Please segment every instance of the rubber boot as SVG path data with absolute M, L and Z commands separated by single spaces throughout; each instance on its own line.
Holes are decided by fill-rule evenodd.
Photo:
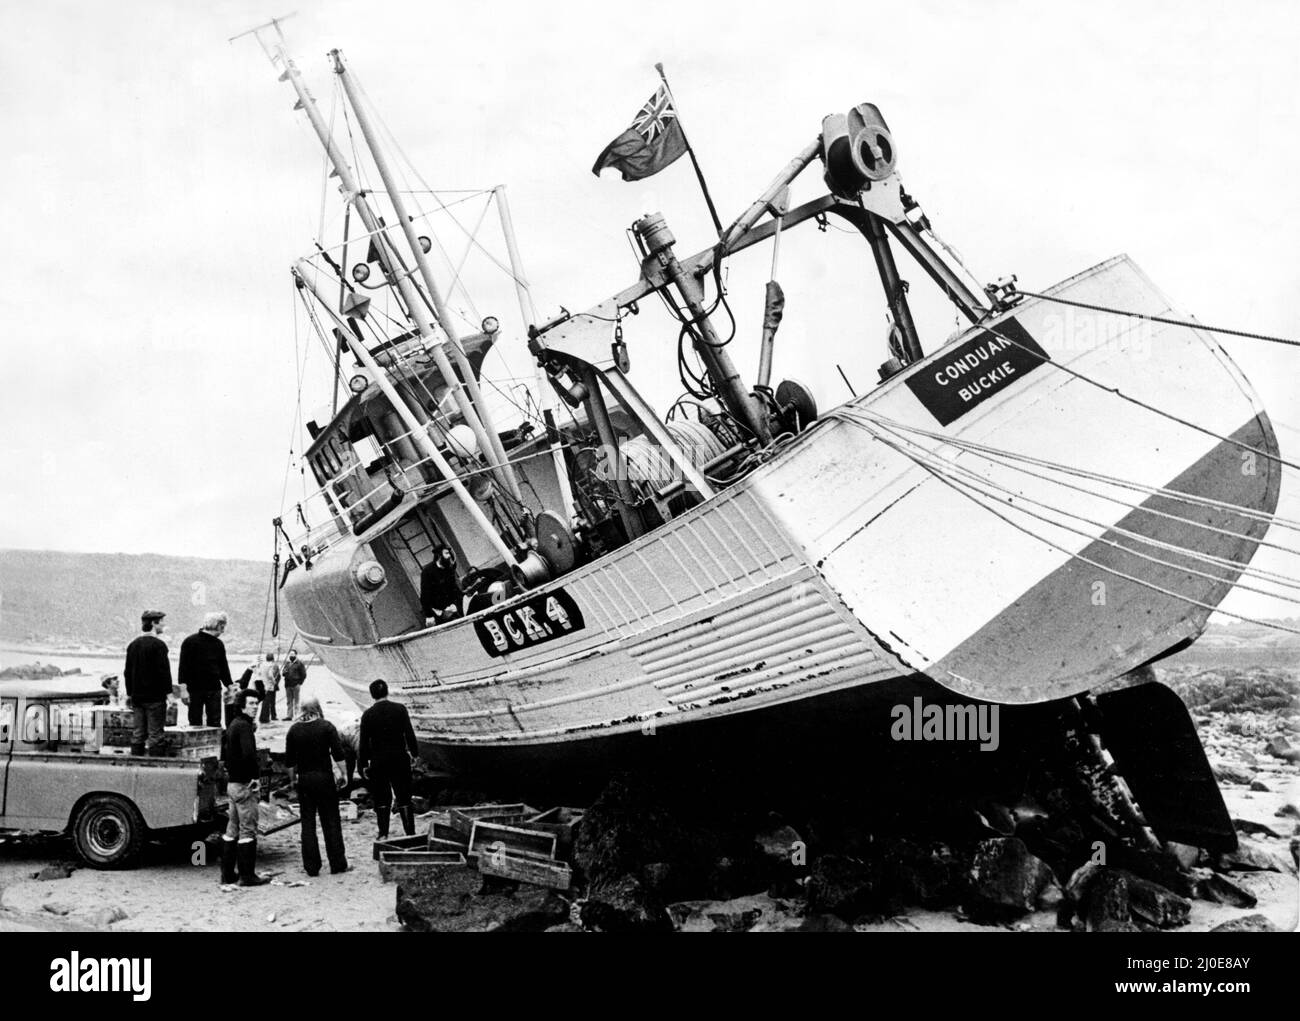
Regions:
M 257 842 L 254 840 L 237 843 L 237 861 L 239 874 L 238 885 L 244 887 L 263 885 L 270 882 L 256 873 L 255 867 L 257 852 Z
M 375 808 L 377 822 L 379 839 L 387 839 L 389 832 L 390 808 Z
M 238 877 L 236 865 L 237 853 L 237 846 L 236 841 L 223 838 L 221 849 L 221 885 L 230 885 L 236 883 Z
M 411 805 L 401 806 L 398 810 L 405 835 L 410 836 L 415 834 L 415 828 L 414 811 Z

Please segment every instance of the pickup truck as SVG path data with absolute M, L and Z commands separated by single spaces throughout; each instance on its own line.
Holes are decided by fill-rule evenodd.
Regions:
M 102 688 L 68 678 L 31 681 L 0 681 L 0 831 L 69 833 L 80 856 L 94 869 L 129 868 L 137 862 L 147 840 L 194 832 L 197 824 L 217 820 L 217 781 L 215 760 L 99 755 L 93 729 L 94 707 L 106 704 L 109 696 Z

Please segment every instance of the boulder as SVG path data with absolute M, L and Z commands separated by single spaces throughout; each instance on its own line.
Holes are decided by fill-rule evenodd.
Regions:
M 1267 846 L 1256 841 L 1245 839 L 1239 839 L 1237 851 L 1219 853 L 1214 859 L 1214 868 L 1219 871 L 1272 871 L 1295 875 L 1297 871 L 1296 864 Z
M 888 908 L 891 895 L 897 901 L 897 891 L 881 891 L 878 874 L 871 863 L 847 855 L 827 854 L 815 859 L 805 886 L 809 914 L 831 914 L 849 922 L 867 913 L 892 913 Z
M 806 916 L 798 927 L 798 931 L 813 932 L 854 932 L 853 926 L 832 914 L 814 914 Z
M 1185 898 L 1194 896 L 1193 880 L 1177 856 L 1166 850 L 1132 847 L 1125 843 L 1112 848 L 1108 863 L 1161 886 Z
M 398 881 L 396 896 L 396 918 L 410 931 L 522 931 L 539 932 L 569 920 L 569 904 L 553 891 L 538 887 L 509 883 L 485 884 L 483 878 L 470 866 L 439 866 L 414 872 Z
M 1179 927 L 1188 923 L 1191 906 L 1190 900 L 1175 893 L 1165 887 L 1126 870 L 1118 870 L 1127 883 L 1130 913 L 1161 929 Z
M 775 868 L 791 867 L 796 851 L 806 848 L 806 843 L 797 830 L 786 824 L 772 824 L 755 834 L 754 839 L 758 852 L 767 863 Z
M 1080 914 L 1087 932 L 1124 932 L 1141 931 L 1131 918 L 1128 882 L 1120 871 L 1098 865 L 1084 888 Z
M 1031 853 L 1020 839 L 1012 837 L 986 840 L 978 843 L 968 874 L 968 890 L 964 905 L 966 912 L 976 921 L 1005 921 L 1033 911 L 1040 895 L 1056 879 L 1050 867 Z
M 1243 765 L 1217 760 L 1211 763 L 1212 771 L 1215 779 L 1221 783 L 1229 783 L 1245 785 L 1250 784 L 1254 777 L 1254 771 Z
M 1270 792 L 1271 789 L 1262 781 L 1258 779 L 1253 779 L 1249 786 L 1250 790 L 1256 792 Z
M 74 867 L 64 863 L 56 863 L 45 866 L 36 874 L 35 879 L 42 881 L 46 881 L 61 880 L 70 878 L 74 871 Z
M 1166 851 L 1178 864 L 1182 869 L 1190 869 L 1200 864 L 1204 853 L 1202 849 L 1193 845 L 1183 844 L 1172 841 L 1167 841 L 1164 846 Z
M 1279 759 L 1292 763 L 1300 762 L 1300 750 L 1293 747 L 1285 735 L 1277 734 L 1268 741 L 1266 748 L 1269 754 Z
M 1262 914 L 1253 914 L 1222 923 L 1208 930 L 1212 932 L 1278 932 L 1278 928 Z
M 593 883 L 589 889 L 587 899 L 580 907 L 580 918 L 584 927 L 604 932 L 661 931 L 673 931 L 673 922 L 662 901 L 635 876 L 624 875 L 616 879 Z
M 797 884 L 797 877 L 805 873 L 807 868 L 807 843 L 799 832 L 792 827 L 778 822 L 773 822 L 755 834 L 754 839 L 756 854 L 755 863 L 770 893 L 777 896 L 795 896 L 801 892 Z
M 719 862 L 726 857 L 720 836 L 707 825 L 696 825 L 647 779 L 624 774 L 613 778 L 585 814 L 574 841 L 574 863 L 593 889 L 607 883 L 616 891 L 624 879 L 633 879 L 643 892 L 651 892 L 662 903 L 717 893 L 719 885 L 733 878 Z
M 1275 838 L 1281 838 L 1280 834 L 1267 825 L 1248 820 L 1233 818 L 1232 823 L 1237 831 L 1252 836 L 1263 836 Z
M 1196 895 L 1201 899 L 1240 908 L 1254 908 L 1258 902 L 1256 896 L 1244 887 L 1222 875 L 1210 872 L 1196 881 Z
M 106 906 L 98 909 L 93 916 L 93 923 L 98 928 L 108 928 L 113 924 L 119 921 L 125 920 L 128 916 L 124 910 L 116 906 Z
M 1292 802 L 1287 802 L 1273 813 L 1276 817 L 1300 819 L 1300 809 Z

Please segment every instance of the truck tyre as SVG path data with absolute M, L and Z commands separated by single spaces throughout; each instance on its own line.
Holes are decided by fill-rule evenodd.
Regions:
M 138 810 L 129 800 L 114 794 L 103 794 L 90 797 L 77 814 L 73 826 L 73 838 L 79 854 L 91 867 L 99 869 L 118 869 L 131 867 L 138 859 L 145 843 L 146 827 Z

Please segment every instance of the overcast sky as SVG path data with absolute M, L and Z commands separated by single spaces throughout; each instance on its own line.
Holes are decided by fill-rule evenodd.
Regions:
M 337 1 L 307 4 L 284 26 L 298 63 L 327 112 L 335 89 L 324 53 L 337 45 L 412 162 L 439 189 L 508 186 L 521 244 L 542 312 L 588 307 L 637 277 L 624 230 L 643 211 L 663 210 L 686 253 L 708 244 L 709 222 L 686 160 L 638 185 L 590 175 L 593 159 L 655 89 L 654 61 L 663 61 L 724 221 L 730 221 L 819 129 L 821 116 L 870 99 L 883 109 L 898 146 L 902 179 L 982 281 L 1015 272 L 1027 288 L 1042 288 L 1124 250 L 1176 303 L 1203 321 L 1300 336 L 1300 200 L 1294 178 L 1300 152 L 1300 14 L 1286 2 L 1182 3 L 702 3 L 406 3 Z M 0 9 L 0 103 L 6 239 L 0 261 L 6 395 L 0 403 L 0 546 L 268 558 L 271 517 L 278 513 L 295 412 L 295 315 L 287 267 L 318 237 L 322 206 L 321 157 L 304 121 L 254 41 L 226 39 L 285 10 L 254 0 L 186 4 L 118 1 L 112 4 L 51 2 Z M 792 286 L 775 371 L 806 378 L 826 408 L 845 399 L 836 361 L 863 390 L 883 357 L 884 318 L 870 261 L 858 240 L 806 231 L 781 250 L 795 284 L 824 277 L 831 299 Z M 1272 413 L 1285 453 L 1300 450 L 1299 352 L 1250 342 L 1224 341 Z M 768 251 L 731 276 L 745 375 L 752 373 Z M 657 401 L 671 396 L 673 334 L 643 332 L 633 350 L 634 374 Z M 487 287 L 472 311 L 500 315 L 511 354 L 496 368 L 525 374 L 512 291 Z M 927 349 L 939 345 L 955 323 L 919 272 L 907 264 Z M 1229 608 L 1284 616 L 1288 607 L 1234 593 Z M 308 364 L 306 404 L 328 402 L 321 364 Z M 1288 480 L 1281 512 L 1300 519 L 1295 480 Z M 818 191 L 811 171 L 796 201 Z

